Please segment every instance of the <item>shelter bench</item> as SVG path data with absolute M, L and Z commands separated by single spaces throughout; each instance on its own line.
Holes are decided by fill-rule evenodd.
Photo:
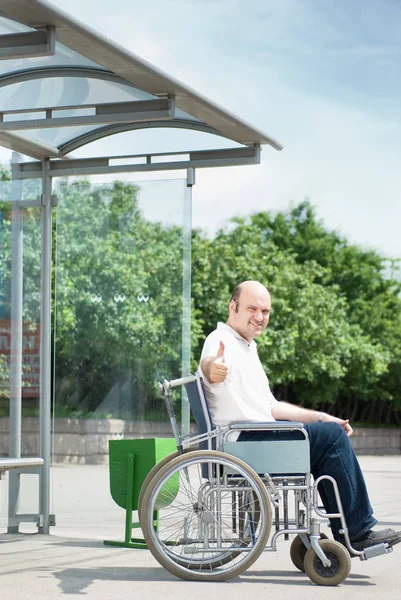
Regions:
M 42 458 L 10 458 L 0 457 L 0 480 L 5 478 L 5 472 L 9 470 L 14 469 L 32 468 L 39 467 L 43 466 L 44 462 Z

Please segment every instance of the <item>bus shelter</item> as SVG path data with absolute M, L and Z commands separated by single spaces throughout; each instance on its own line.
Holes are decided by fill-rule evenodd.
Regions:
M 279 143 L 135 55 L 42 0 L 0 0 L 0 145 L 12 152 L 12 164 L 0 172 L 0 399 L 2 440 L 9 448 L 0 448 L 0 454 L 15 458 L 27 455 L 43 459 L 43 467 L 9 472 L 7 525 L 9 533 L 18 531 L 21 523 L 36 523 L 39 533 L 48 533 L 52 524 L 50 468 L 52 458 L 62 460 L 73 448 L 58 447 L 54 437 L 65 441 L 80 415 L 125 419 L 143 425 L 160 417 L 154 400 L 155 382 L 160 375 L 175 376 L 189 371 L 190 329 L 191 201 L 196 169 L 259 164 L 262 144 L 281 150 Z M 157 133 L 171 129 L 199 134 L 200 147 L 157 148 Z M 37 475 L 37 508 L 18 509 L 24 502 L 23 474 Z M 157 151 L 140 147 L 144 130 L 153 138 Z M 188 405 L 182 402 L 182 428 L 189 428 Z M 68 442 L 74 447 L 83 441 L 78 434 Z M 143 174 L 140 183 L 129 178 L 135 174 Z M 156 180 L 153 173 L 165 173 Z

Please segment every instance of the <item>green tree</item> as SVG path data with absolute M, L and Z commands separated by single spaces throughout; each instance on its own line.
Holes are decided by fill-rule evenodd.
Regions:
M 327 231 L 308 201 L 286 212 L 272 213 L 264 212 L 240 219 L 235 219 L 212 240 L 200 232 L 194 233 L 194 281 L 193 286 L 196 310 L 204 317 L 201 324 L 204 336 L 213 329 L 218 319 L 226 319 L 228 296 L 238 282 L 244 279 L 259 279 L 267 284 L 273 295 L 273 307 L 269 329 L 259 340 L 259 353 L 278 397 L 305 404 L 326 407 L 337 403 L 350 414 L 360 418 L 374 399 L 393 400 L 392 408 L 399 397 L 395 395 L 396 374 L 400 372 L 399 347 L 399 280 L 394 276 L 385 275 L 386 259 L 377 253 L 353 246 L 334 232 Z M 199 356 L 199 344 L 195 352 Z
M 111 412 L 115 416 L 144 417 L 146 412 L 157 410 L 162 417 L 165 413 L 156 384 L 161 377 L 176 376 L 181 369 L 183 238 L 182 228 L 149 221 L 143 218 L 138 208 L 138 186 L 117 182 L 111 185 L 92 186 L 86 181 L 73 186 L 64 180 L 59 189 L 57 263 L 56 367 L 57 396 L 59 404 L 82 410 Z M 93 302 L 92 298 L 101 296 L 101 302 Z
M 311 259 L 323 267 L 321 281 L 324 286 L 336 285 L 347 306 L 347 319 L 350 324 L 358 326 L 363 333 L 363 337 L 352 352 L 352 361 L 339 389 L 339 399 L 342 404 L 346 403 L 360 419 L 389 420 L 391 414 L 401 407 L 400 386 L 400 370 L 401 298 L 400 259 L 389 259 L 376 251 L 349 244 L 343 236 L 328 230 L 317 216 L 315 208 L 306 200 L 288 211 L 275 214 L 261 213 L 252 217 L 252 225 L 261 231 L 262 235 L 273 240 L 281 249 L 292 253 L 301 266 Z M 386 368 L 376 369 L 374 363 L 385 358 Z M 361 362 L 361 350 L 367 359 Z
M 72 185 L 66 180 L 60 182 L 58 188 L 59 203 L 54 219 L 53 312 L 55 352 L 54 372 L 56 413 L 80 414 L 97 412 L 130 418 L 143 418 L 157 412 L 160 419 L 167 413 L 161 403 L 157 383 L 162 377 L 177 376 L 181 369 L 182 321 L 183 228 L 144 219 L 138 207 L 138 186 L 117 182 L 110 185 L 91 185 L 86 180 Z M 38 325 L 40 319 L 40 208 L 23 210 L 24 228 L 24 320 Z M 5 321 L 10 322 L 11 291 L 11 219 L 10 184 L 6 182 L 2 198 L 1 240 L 3 245 L 0 264 L 1 298 Z M 8 365 L 2 361 L 0 377 L 8 381 Z M 91 301 L 99 294 L 102 302 Z M 5 171 L 4 180 L 10 176 Z
M 352 245 L 343 237 L 325 227 L 310 202 L 305 201 L 287 211 L 259 213 L 230 221 L 212 240 L 202 231 L 192 232 L 192 367 L 196 369 L 203 339 L 215 326 L 217 321 L 226 319 L 229 294 L 240 280 L 257 279 L 267 284 L 274 298 L 269 330 L 258 341 L 260 355 L 278 398 L 331 410 L 362 420 L 395 422 L 400 414 L 401 348 L 401 313 L 399 260 L 390 260 L 375 251 Z M 145 219 L 138 206 L 139 186 L 125 183 L 94 185 L 82 180 L 75 184 L 63 179 L 58 186 L 59 204 L 54 217 L 54 264 L 53 268 L 55 361 L 54 368 L 57 410 L 79 413 L 90 412 L 125 417 L 166 416 L 155 384 L 159 378 L 176 376 L 180 372 L 182 345 L 182 306 L 183 228 Z M 24 321 L 35 326 L 40 320 L 40 208 L 24 209 Z M 10 319 L 11 227 L 11 192 L 8 169 L 0 170 L 0 240 L 0 301 L 3 319 Z M 23 197 L 38 197 L 39 182 L 26 183 Z M 1 355 L 0 377 L 7 378 L 8 364 Z

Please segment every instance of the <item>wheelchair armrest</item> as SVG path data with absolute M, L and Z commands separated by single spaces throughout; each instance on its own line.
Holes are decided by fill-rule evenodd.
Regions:
M 228 426 L 229 430 L 244 430 L 248 431 L 265 430 L 297 430 L 302 429 L 304 425 L 300 422 L 284 421 L 272 421 L 270 422 L 236 422 L 232 423 Z

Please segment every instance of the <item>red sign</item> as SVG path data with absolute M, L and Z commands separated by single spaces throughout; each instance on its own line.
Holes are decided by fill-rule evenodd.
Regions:
M 22 389 L 21 393 L 23 398 L 35 398 L 39 397 L 40 376 L 40 323 L 33 323 L 25 322 L 22 326 Z M 0 319 L 0 396 L 9 397 L 11 369 L 11 358 L 15 348 L 11 336 L 11 320 L 5 319 Z

